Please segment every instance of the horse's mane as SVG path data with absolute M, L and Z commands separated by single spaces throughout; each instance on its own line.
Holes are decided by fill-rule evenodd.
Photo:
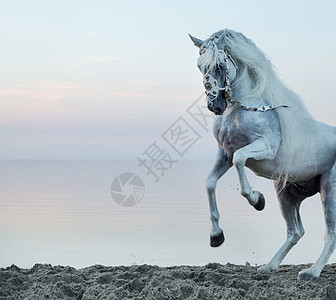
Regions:
M 290 106 L 287 108 L 280 108 L 276 109 L 280 122 L 282 134 L 282 141 L 279 152 L 281 156 L 282 165 L 277 172 L 277 178 L 279 174 L 285 181 L 287 177 L 286 165 L 294 163 L 297 155 L 304 149 L 313 145 L 314 141 L 310 137 L 314 129 L 313 126 L 312 118 L 299 96 L 288 88 L 285 85 L 277 75 L 271 62 L 267 57 L 262 50 L 257 47 L 253 42 L 242 34 L 231 30 L 225 30 L 226 36 L 221 46 L 217 44 L 218 38 L 224 33 L 224 29 L 213 34 L 208 40 L 206 49 L 201 49 L 200 64 L 204 67 L 211 69 L 221 62 L 219 50 L 225 46 L 228 52 L 232 57 L 238 66 L 237 75 L 232 83 L 233 99 L 247 106 L 253 106 L 253 102 L 257 99 L 266 99 L 270 105 L 276 105 L 281 104 Z M 246 82 L 249 82 L 248 93 L 246 89 Z

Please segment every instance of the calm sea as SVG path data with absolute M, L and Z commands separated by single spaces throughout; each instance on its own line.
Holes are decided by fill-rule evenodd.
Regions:
M 163 266 L 178 265 L 203 265 L 210 262 L 244 264 L 248 262 L 252 265 L 266 263 L 279 248 L 286 236 L 285 224 L 280 213 L 271 181 L 248 174 L 252 186 L 262 192 L 266 199 L 266 208 L 261 213 L 254 210 L 240 194 L 237 176 L 235 170 L 230 170 L 218 183 L 217 197 L 221 218 L 221 223 L 226 239 L 222 246 L 214 249 L 209 246 L 209 234 L 210 226 L 208 204 L 203 182 L 212 166 L 213 161 L 179 161 L 157 180 L 135 161 L 0 161 L 0 266 L 4 267 L 15 264 L 21 267 L 30 267 L 36 263 L 50 263 L 54 265 L 70 265 L 78 268 L 95 264 L 113 265 L 152 264 Z M 323 218 L 319 196 L 305 200 L 301 209 L 306 234 L 297 246 L 288 255 L 283 263 L 292 264 L 315 262 L 321 251 L 323 246 L 324 227 Z M 111 185 L 117 176 L 126 172 L 137 173 L 145 185 L 145 193 L 141 201 L 133 207 L 122 207 L 113 200 L 110 193 Z M 121 193 L 133 193 L 125 186 Z M 336 262 L 335 253 L 329 262 Z

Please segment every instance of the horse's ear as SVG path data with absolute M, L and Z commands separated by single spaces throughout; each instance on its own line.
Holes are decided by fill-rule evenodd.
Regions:
M 201 47 L 201 46 L 203 43 L 203 41 L 197 38 L 192 36 L 189 34 L 188 34 L 190 38 L 193 42 L 195 46 L 200 47 Z

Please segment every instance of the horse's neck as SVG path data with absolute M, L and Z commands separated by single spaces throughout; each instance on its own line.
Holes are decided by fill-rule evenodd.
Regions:
M 246 96 L 250 94 L 250 92 L 252 89 L 252 81 L 248 73 L 247 68 L 240 72 L 242 73 L 238 73 L 236 78 L 232 83 L 232 89 L 233 99 L 236 101 L 240 102 L 244 99 L 246 99 Z

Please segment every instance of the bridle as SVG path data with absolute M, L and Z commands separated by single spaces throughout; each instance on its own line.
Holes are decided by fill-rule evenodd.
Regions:
M 213 101 L 218 97 L 219 93 L 219 91 L 223 90 L 224 92 L 224 96 L 225 100 L 232 104 L 235 102 L 232 99 L 232 90 L 230 85 L 229 74 L 229 59 L 230 59 L 235 68 L 238 69 L 238 68 L 235 62 L 230 55 L 225 47 L 224 48 L 223 50 L 218 50 L 219 52 L 224 54 L 224 59 L 226 67 L 225 72 L 225 77 L 224 86 L 223 88 L 219 87 L 218 82 L 211 74 L 207 73 L 204 75 L 203 79 L 203 83 L 206 91 L 205 92 L 208 102 L 209 106 L 212 107 L 213 105 Z M 215 98 L 210 99 L 210 95 L 214 97 Z
M 263 112 L 281 107 L 289 108 L 287 105 L 265 105 L 258 107 L 248 107 L 242 104 L 238 101 L 232 99 L 232 91 L 230 83 L 229 74 L 229 59 L 237 70 L 238 69 L 237 65 L 225 47 L 224 46 L 223 50 L 217 50 L 224 55 L 225 69 L 225 76 L 224 87 L 220 87 L 217 80 L 213 76 L 207 72 L 205 74 L 203 77 L 203 84 L 205 88 L 205 92 L 207 99 L 209 107 L 213 107 L 213 102 L 219 95 L 219 91 L 224 91 L 224 99 L 231 105 L 237 104 L 241 107 L 239 108 L 250 111 L 258 111 Z M 214 97 L 211 100 L 210 96 Z

